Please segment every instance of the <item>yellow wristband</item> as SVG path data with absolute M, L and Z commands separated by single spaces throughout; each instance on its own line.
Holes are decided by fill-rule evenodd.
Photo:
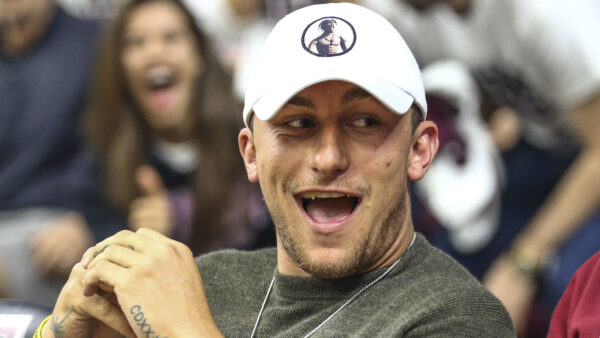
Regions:
M 46 323 L 52 316 L 51 314 L 50 316 L 46 317 L 41 323 L 35 332 L 33 336 L 33 338 L 42 338 L 42 332 L 43 328 Z

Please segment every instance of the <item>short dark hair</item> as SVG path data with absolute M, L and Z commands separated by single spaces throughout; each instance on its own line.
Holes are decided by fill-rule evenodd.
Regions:
M 417 128 L 420 124 L 420 123 L 424 121 L 423 115 L 421 111 L 417 106 L 413 104 L 409 110 L 411 114 L 411 121 L 412 133 L 414 133 Z
M 253 111 L 252 112 L 251 110 L 250 115 L 248 119 L 248 127 L 251 131 L 253 134 L 253 123 L 255 115 Z

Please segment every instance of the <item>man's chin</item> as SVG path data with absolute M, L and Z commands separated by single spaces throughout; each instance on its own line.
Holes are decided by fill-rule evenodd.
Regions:
M 324 267 L 313 267 L 308 271 L 304 270 L 313 277 L 327 279 L 339 279 L 353 275 L 354 273 L 346 270 L 339 267 L 332 267 L 328 266 Z
M 303 257 L 298 257 L 294 258 L 302 270 L 314 277 L 330 279 L 336 279 L 346 277 L 358 273 L 357 269 L 359 265 L 356 257 L 350 253 L 330 252 L 323 252 L 322 248 L 319 252 L 304 253 Z

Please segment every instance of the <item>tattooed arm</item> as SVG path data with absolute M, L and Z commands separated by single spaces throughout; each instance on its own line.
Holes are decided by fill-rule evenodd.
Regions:
M 84 296 L 82 281 L 86 271 L 79 262 L 74 267 L 68 280 L 58 298 L 51 318 L 43 328 L 42 334 L 43 338 L 68 338 L 75 337 L 79 338 L 92 337 L 136 337 L 120 308 L 116 304 L 116 298 L 110 294 L 100 292 L 91 297 Z
M 71 309 L 63 318 L 59 318 L 59 316 L 53 316 L 50 321 L 50 328 L 52 332 L 56 338 L 62 338 L 66 335 L 64 335 L 64 330 L 63 325 L 65 321 L 71 314 L 74 310 L 73 306 Z
M 191 251 L 188 247 L 156 232 L 145 228 L 140 228 L 137 232 L 123 231 L 99 243 L 85 254 L 82 263 L 86 271 L 83 281 L 84 295 L 92 297 L 97 296 L 102 285 L 105 291 L 115 292 L 121 310 L 131 327 L 138 337 L 215 337 L 222 336 L 210 312 L 202 284 L 202 280 Z
M 143 311 L 142 310 L 141 306 L 136 304 L 131 307 L 129 312 L 132 316 L 133 320 L 134 320 L 139 331 L 141 331 L 142 335 L 146 337 L 153 337 L 159 338 L 164 337 L 156 333 L 151 325 L 147 320 Z

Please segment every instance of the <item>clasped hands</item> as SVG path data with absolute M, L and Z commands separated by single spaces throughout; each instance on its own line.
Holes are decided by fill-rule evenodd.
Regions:
M 168 238 L 153 230 L 142 228 L 135 232 L 124 230 L 92 247 L 85 252 L 80 263 L 76 264 L 58 299 L 51 320 L 44 326 L 42 337 L 175 337 L 208 336 L 221 335 L 210 313 L 199 272 L 190 249 L 183 244 Z

